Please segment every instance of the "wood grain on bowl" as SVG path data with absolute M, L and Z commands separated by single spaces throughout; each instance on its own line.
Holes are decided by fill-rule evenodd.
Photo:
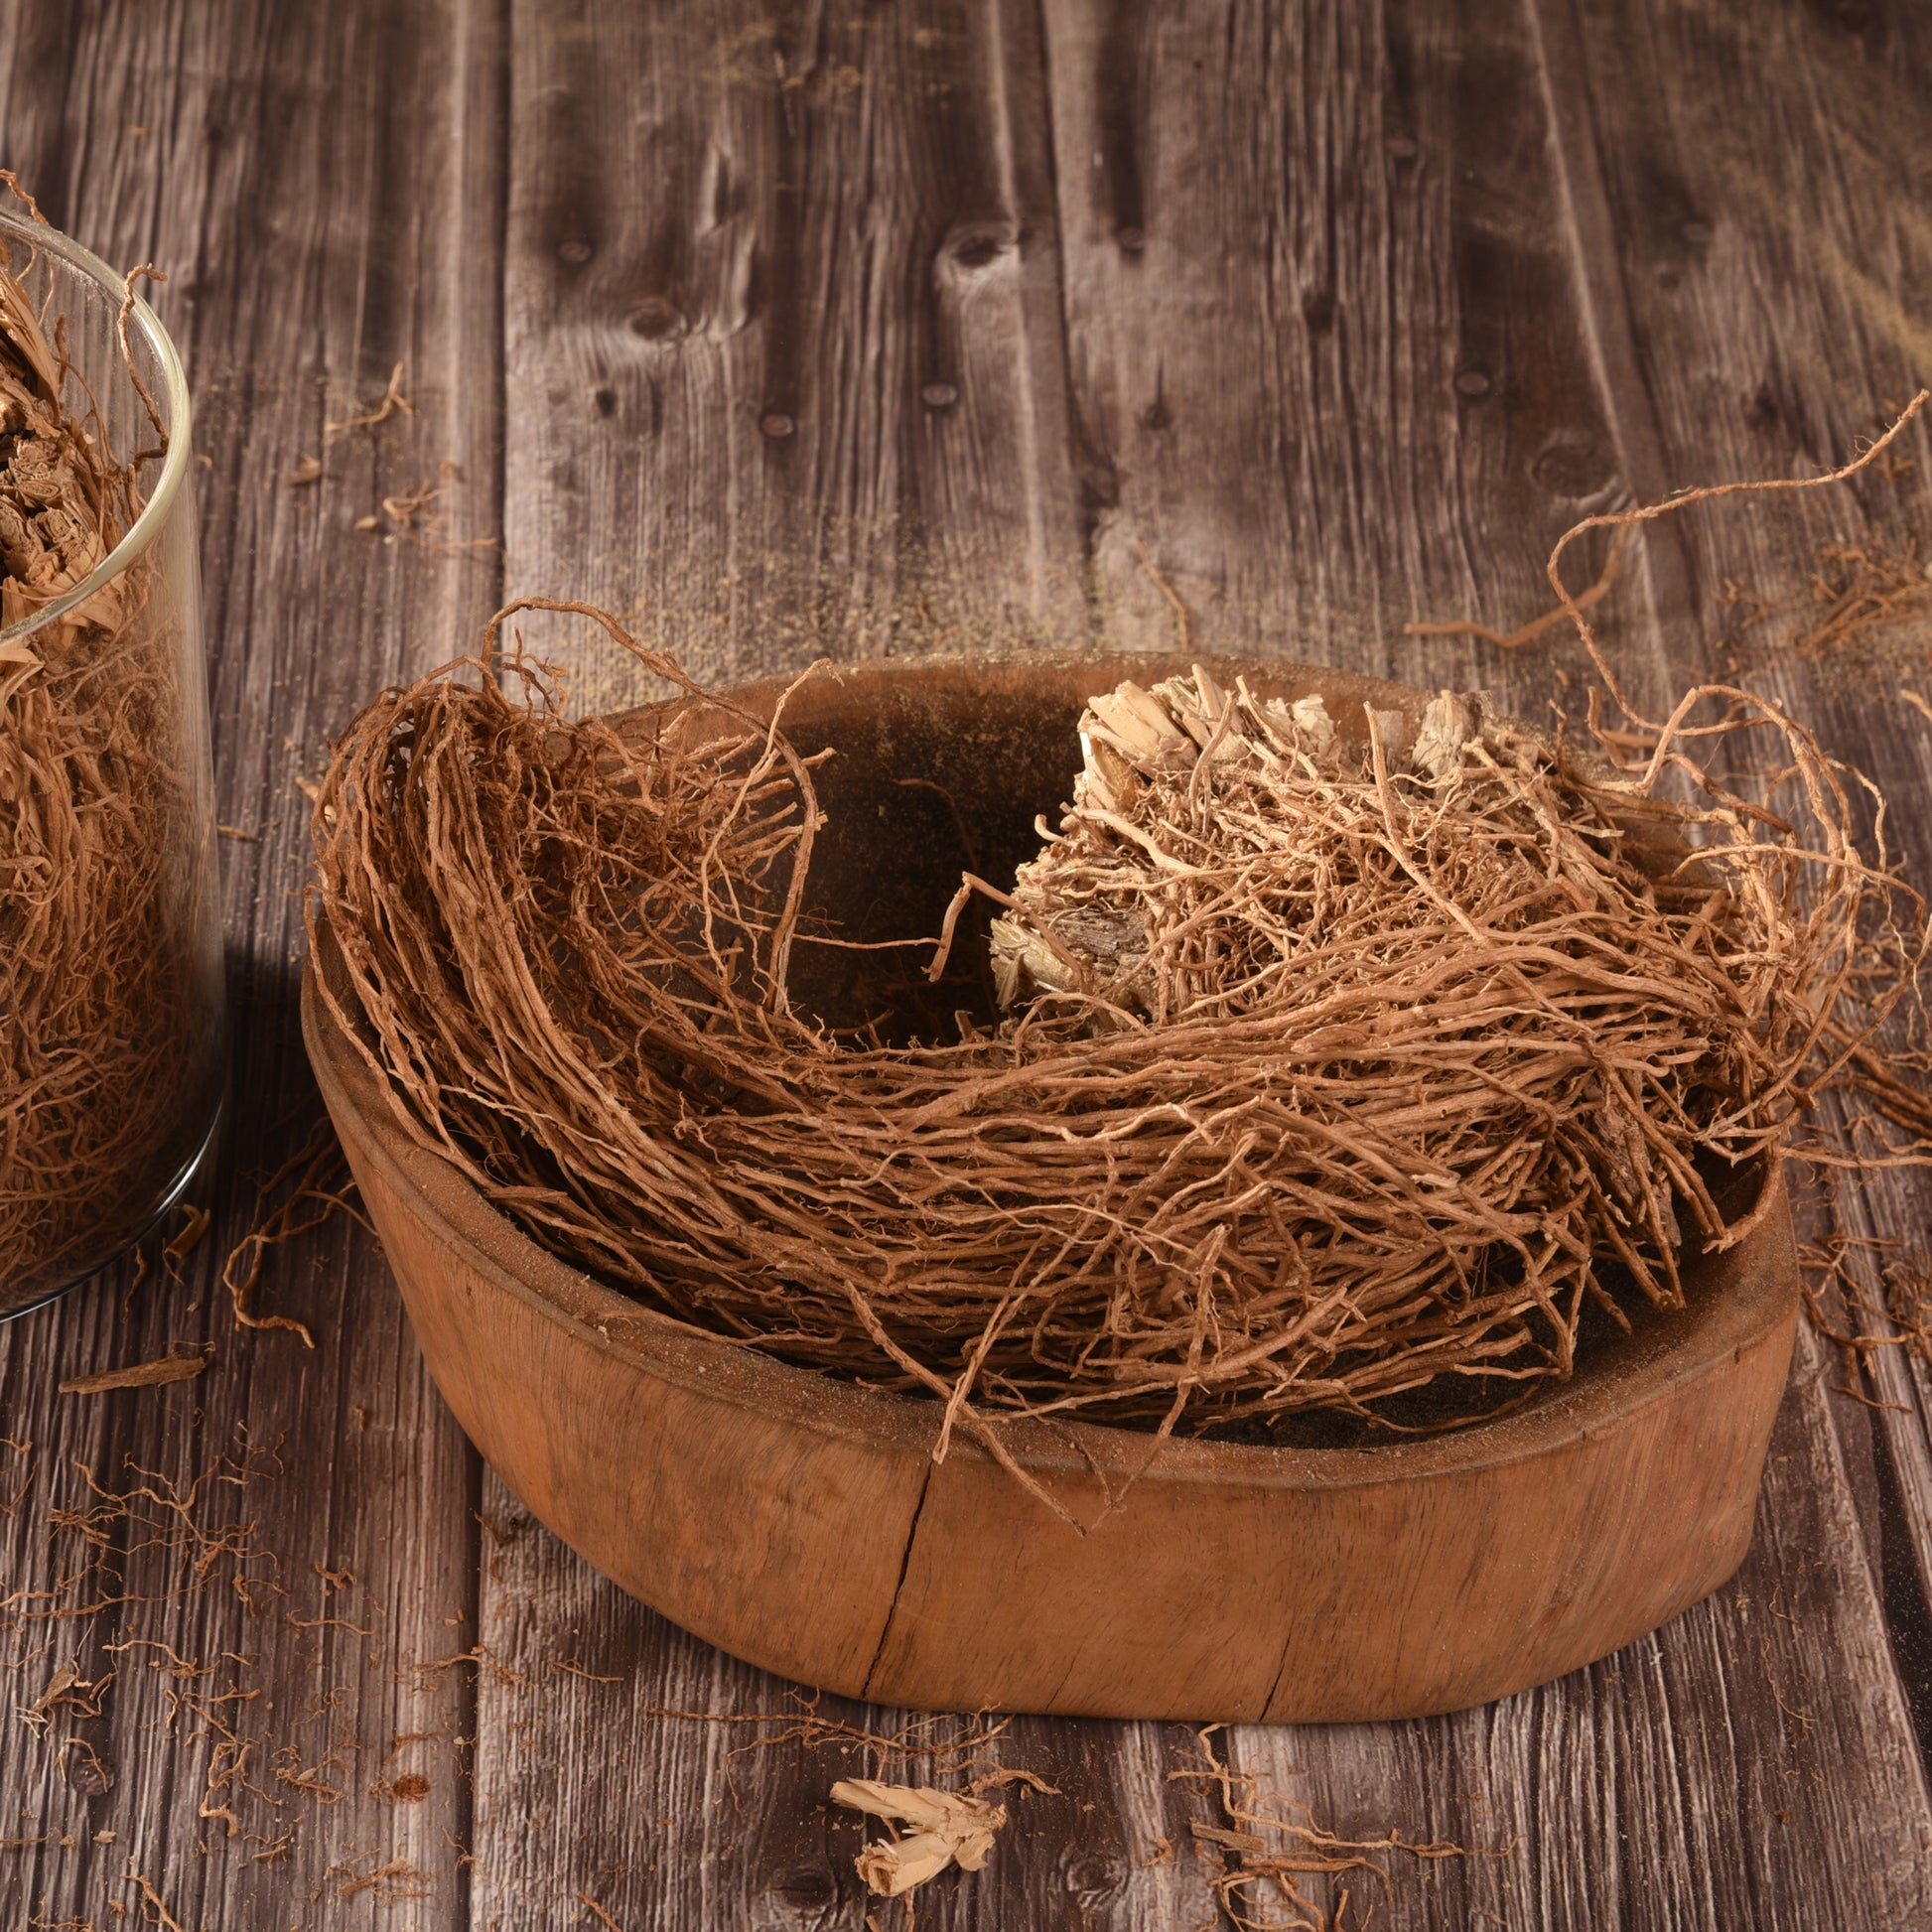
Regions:
M 1656 1317 L 1522 1411 L 1449 1434 L 1320 1450 L 1172 1439 L 1087 1425 L 1009 1424 L 1011 1451 L 1081 1529 L 1029 1494 L 978 1446 L 958 1440 L 936 1463 L 937 1405 L 841 1384 L 654 1313 L 540 1251 L 444 1160 L 414 1144 L 363 1049 L 335 1017 L 351 999 L 326 934 L 304 989 L 304 1029 L 318 1076 L 441 1390 L 483 1455 L 532 1511 L 623 1588 L 728 1651 L 810 1684 L 903 1706 L 1189 1719 L 1357 1720 L 1452 1711 L 1558 1676 L 1652 1629 L 1725 1581 L 1747 1549 L 1759 1472 L 1788 1363 L 1796 1311 L 1796 1261 L 1777 1174 L 1742 1241 L 1687 1264 L 1688 1308 Z M 1082 698 L 1128 674 L 1153 679 L 1182 666 L 1151 659 L 929 660 L 856 666 L 800 692 L 785 716 L 803 750 L 837 741 L 855 795 L 904 776 L 934 778 L 958 797 L 966 836 L 1024 836 L 1035 811 L 1050 809 Z M 1337 720 L 1366 701 L 1418 709 L 1428 694 L 1327 670 L 1214 661 L 1216 676 L 1247 675 L 1284 697 L 1321 691 Z M 821 889 L 839 901 L 837 847 Z

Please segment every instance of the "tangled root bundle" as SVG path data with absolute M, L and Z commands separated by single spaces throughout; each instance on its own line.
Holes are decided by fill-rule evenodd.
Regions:
M 0 1311 L 37 1299 L 132 1231 L 181 1161 L 181 1084 L 205 1030 L 182 857 L 207 841 L 179 758 L 182 698 L 169 641 L 155 616 L 153 561 L 144 556 L 52 622 L 0 648 Z M 74 591 L 109 554 L 138 513 L 133 464 L 116 464 L 97 420 L 84 427 L 62 402 L 72 372 L 59 327 L 51 340 L 0 252 L 0 621 L 12 626 Z
M 1192 676 L 1094 696 L 1070 809 L 1010 892 L 970 879 L 947 913 L 935 976 L 965 900 L 988 892 L 1006 908 L 991 938 L 1007 1018 L 946 1042 L 832 1028 L 794 1001 L 794 958 L 840 940 L 802 910 L 821 816 L 812 767 L 772 719 L 708 696 L 602 617 L 600 622 L 684 695 L 632 720 L 566 723 L 536 666 L 516 696 L 483 661 L 385 694 L 354 721 L 320 791 L 312 932 L 326 922 L 354 993 L 337 1014 L 385 1081 L 401 1118 L 544 1245 L 666 1311 L 811 1367 L 935 1397 L 999 1453 L 998 1415 L 1078 1413 L 1155 1429 L 1262 1431 L 1311 1408 L 1424 1422 L 1468 1418 L 1570 1370 L 1583 1318 L 1681 1300 L 1686 1248 L 1727 1242 L 1821 1071 L 1827 1023 L 1845 1018 L 1861 940 L 1892 930 L 1901 888 L 1854 843 L 1860 794 L 1801 725 L 1739 691 L 1698 692 L 1629 759 L 1606 732 L 1588 755 L 1490 718 L 1479 696 L 1349 718 Z M 1461 1394 L 1438 1415 L 1413 1410 L 1430 1384 Z

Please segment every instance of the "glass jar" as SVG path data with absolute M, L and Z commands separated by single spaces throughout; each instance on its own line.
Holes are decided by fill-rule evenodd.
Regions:
M 134 302 L 121 329 L 125 282 L 90 253 L 43 225 L 0 215 L 1 301 L 19 344 L 0 382 L 0 1318 L 25 1311 L 90 1275 L 128 1248 L 177 1201 L 212 1137 L 224 1085 L 222 966 L 189 398 L 176 349 L 146 304 Z M 32 436 L 32 402 L 56 386 L 82 443 Z M 102 474 L 104 517 L 70 513 Z M 43 488 L 50 450 L 70 454 Z

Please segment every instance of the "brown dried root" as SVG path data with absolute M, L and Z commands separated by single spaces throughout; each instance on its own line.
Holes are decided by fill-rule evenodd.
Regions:
M 393 1857 L 378 1864 L 373 1863 L 380 1854 L 363 1853 L 328 1868 L 325 1877 L 342 1874 L 342 1881 L 336 1888 L 336 1897 L 349 1897 L 371 1889 L 383 1903 L 414 1901 L 434 1896 L 434 1881 L 429 1874 L 404 1858 Z
M 894 1767 L 923 1766 L 928 1774 L 958 1776 L 980 1771 L 967 1788 L 974 1794 L 1004 1782 L 1023 1782 L 1048 1793 L 1054 1789 L 1026 1772 L 981 1768 L 992 1764 L 991 1750 L 1012 1726 L 1012 1718 L 989 1718 L 985 1713 L 967 1720 L 939 1714 L 913 1718 L 893 1733 L 880 1732 L 820 1715 L 818 1692 L 793 1694 L 795 1708 L 785 1712 L 734 1713 L 647 1707 L 642 1716 L 734 1729 L 756 1726 L 757 1733 L 727 1751 L 727 1778 L 736 1798 L 736 1761 L 743 1756 L 794 1742 L 806 1750 L 834 1750 L 845 1755 L 862 1754 L 878 1773 Z
M 184 1928 L 168 1909 L 156 1887 L 131 1863 L 121 1883 L 137 1887 L 141 1895 L 140 1916 L 143 1923 L 160 1927 L 163 1932 L 186 1932 Z
M 1419 1863 L 1472 1856 L 1466 1848 L 1447 1842 L 1408 1842 L 1392 1831 L 1377 1840 L 1349 1841 L 1315 1824 L 1304 1809 L 1299 1820 L 1269 1807 L 1258 1778 L 1233 1770 L 1214 1750 L 1214 1725 L 1195 1736 L 1201 1765 L 1169 1772 L 1170 1781 L 1211 1785 L 1231 1823 L 1227 1828 L 1193 1822 L 1190 1827 L 1197 1852 L 1216 1872 L 1212 1885 L 1225 1916 L 1239 1932 L 1347 1932 L 1350 1890 L 1342 1885 L 1332 1916 L 1306 1893 L 1304 1878 L 1365 1871 L 1386 1894 L 1391 1890 L 1387 1867 L 1371 1854 L 1396 1851 Z
M 1769 605 L 1734 583 L 1726 583 L 1720 602 L 1739 613 L 1738 629 L 1756 650 L 1771 650 L 1846 668 L 1877 669 L 1889 659 L 1921 664 L 1927 654 L 1922 622 L 1932 611 L 1932 569 L 1921 534 L 1909 530 L 1893 540 L 1873 535 L 1859 543 L 1829 542 L 1817 551 L 1803 600 L 1790 605 Z M 1786 635 L 1773 641 L 1752 633 L 1778 617 L 1797 620 Z
M 322 443 L 324 454 L 338 440 L 355 430 L 380 426 L 394 414 L 416 415 L 415 406 L 402 391 L 401 385 L 405 364 L 399 360 L 393 367 L 383 396 L 375 406 L 343 419 L 325 422 Z M 288 480 L 292 485 L 305 485 L 321 481 L 326 465 L 322 456 L 303 455 Z
M 0 1633 L 44 1623 L 77 1623 L 137 1602 L 165 1601 L 207 1588 L 219 1575 L 253 1613 L 281 1587 L 273 1580 L 275 1559 L 255 1544 L 256 1519 L 221 1521 L 223 1492 L 280 1472 L 273 1454 L 249 1451 L 219 1457 L 183 1489 L 166 1476 L 125 1458 L 123 1468 L 143 1479 L 117 1491 L 103 1485 L 88 1465 L 75 1459 L 70 1470 L 77 1479 L 68 1504 L 43 1509 L 48 1538 L 36 1569 L 51 1580 L 41 1587 L 0 1588 Z M 129 1590 L 129 1563 L 142 1556 L 161 1586 L 159 1592 L 142 1595 Z M 251 1568 L 265 1563 L 267 1576 Z
M 59 1286 L 81 1251 L 99 1250 L 123 1223 L 128 1236 L 189 1154 L 180 1137 L 212 1096 L 185 1105 L 181 1086 L 207 1020 L 185 856 L 200 851 L 205 833 L 183 764 L 188 739 L 168 628 L 152 608 L 153 564 L 144 556 L 50 626 L 0 648 L 0 1311 Z M 78 421 L 62 400 L 73 380 L 59 327 L 50 341 L 22 285 L 0 255 L 0 622 L 16 624 L 77 587 L 108 555 L 138 514 L 133 466 L 116 466 L 98 424 Z
M 1922 1252 L 1897 1253 L 1892 1242 L 1838 1233 L 1800 1248 L 1801 1293 L 1808 1319 L 1815 1333 L 1841 1351 L 1849 1382 L 1841 1390 L 1869 1407 L 1886 1407 L 1864 1393 L 1875 1381 L 1874 1366 L 1881 1351 L 1900 1348 L 1932 1370 L 1932 1261 Z
M 991 938 L 1003 1003 L 1026 1014 L 1006 1035 L 1068 1038 L 1146 1032 L 1177 1059 L 1192 1044 L 1198 1091 L 1235 1089 L 1268 1137 L 1266 1211 L 1289 1221 L 1308 1271 L 1278 1317 L 1306 1352 L 1273 1357 L 1297 1381 L 1369 1354 L 1380 1385 L 1358 1377 L 1342 1399 L 1390 1393 L 1443 1367 L 1514 1370 L 1567 1372 L 1582 1307 L 1626 1281 L 1655 1305 L 1676 1305 L 1685 1211 L 1703 1243 L 1729 1240 L 1718 1180 L 1771 1157 L 1792 1114 L 1799 1070 L 1818 1045 L 1817 1015 L 1838 998 L 1861 913 L 1891 889 L 1860 866 L 1846 839 L 1851 798 L 1811 737 L 1779 714 L 1732 712 L 1725 738 L 1768 727 L 1786 763 L 1776 785 L 1746 802 L 1679 754 L 1690 796 L 1669 801 L 1610 766 L 1484 717 L 1481 698 L 1441 694 L 1409 743 L 1400 713 L 1369 713 L 1365 747 L 1345 748 L 1319 699 L 1264 703 L 1197 668 L 1149 692 L 1129 683 L 1093 702 L 1081 728 L 1087 759 L 1059 834 L 1021 876 Z M 1818 857 L 1835 883 L 1805 901 L 1798 822 L 1826 795 Z M 1263 1071 L 1244 1078 L 1213 1050 L 1234 1034 Z M 1223 1212 L 1216 1264 L 1252 1235 Z M 1234 1334 L 1247 1365 L 1268 1311 Z M 1223 1295 L 1213 1313 L 1221 1349 L 1232 1326 Z
M 1408 621 L 1402 626 L 1403 634 L 1414 636 L 1447 636 L 1471 635 L 1504 649 L 1519 649 L 1571 621 L 1571 611 L 1562 602 L 1507 633 L 1471 620 Z M 1608 596 L 1616 583 L 1632 526 L 1625 524 L 1614 530 L 1602 570 L 1595 582 L 1573 599 L 1577 610 L 1590 610 Z
M 525 700 L 483 665 L 385 694 L 354 723 L 320 790 L 315 824 L 322 879 L 309 915 L 340 947 L 356 1003 L 339 1010 L 413 1135 L 446 1155 L 546 1246 L 673 1313 L 804 1364 L 941 1398 L 947 1418 L 1004 1457 L 998 1415 L 1088 1412 L 1157 1429 L 1257 1426 L 1324 1406 L 1411 1424 L 1463 1420 L 1571 1367 L 1585 1309 L 1678 1303 L 1685 1242 L 1723 1244 L 1833 1057 L 1823 1028 L 1872 1022 L 1848 1010 L 1854 949 L 1908 913 L 1881 841 L 1859 847 L 1857 783 L 1794 719 L 1740 692 L 1693 692 L 1629 769 L 1484 717 L 1480 699 L 1439 698 L 1407 746 L 1395 714 L 1337 720 L 1311 700 L 1285 710 L 1203 678 L 1095 698 L 1088 764 L 1062 831 L 1012 894 L 999 955 L 1026 1010 L 997 1037 L 890 1049 L 801 1018 L 786 989 L 792 949 L 824 940 L 798 914 L 819 812 L 810 772 L 781 727 L 737 711 L 600 616 L 611 634 L 685 693 L 642 730 L 565 721 L 532 665 Z M 1476 1396 L 1425 1414 L 1387 1406 L 1438 1379 Z M 1714 742 L 1765 767 L 1753 783 L 1711 775 Z
M 91 1684 L 83 1678 L 75 1662 L 71 1660 L 56 1672 L 39 1698 L 20 1714 L 27 1726 L 45 1735 L 55 1712 L 66 1711 L 78 1718 L 93 1719 L 102 1715 L 102 1695 L 117 1673 L 111 1670 Z
M 257 1314 L 251 1303 L 271 1252 L 292 1239 L 321 1227 L 341 1210 L 366 1229 L 371 1225 L 352 1203 L 353 1181 L 327 1118 L 316 1123 L 303 1147 L 257 1186 L 256 1220 L 228 1254 L 220 1278 L 230 1294 L 234 1316 L 239 1325 L 258 1330 L 281 1329 L 293 1332 L 312 1350 L 316 1344 L 308 1325 L 290 1316 Z
M 401 386 L 405 365 L 400 359 L 393 366 L 382 399 L 371 409 L 356 413 L 345 419 L 327 422 L 324 427 L 324 441 L 326 445 L 358 428 L 379 426 L 394 413 L 415 415 L 414 404 L 402 393 Z

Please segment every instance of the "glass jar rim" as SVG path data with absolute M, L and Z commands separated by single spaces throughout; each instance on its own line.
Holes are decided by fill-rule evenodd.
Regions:
M 126 534 L 101 563 L 69 592 L 0 630 L 0 644 L 27 639 L 81 603 L 122 572 L 152 542 L 165 523 L 192 463 L 192 409 L 184 371 L 175 345 L 148 303 L 136 296 L 130 320 L 157 357 L 166 398 L 167 446 L 158 483 Z M 128 291 L 128 281 L 90 251 L 54 227 L 0 211 L 0 236 L 50 253 L 97 286 L 118 310 Z

